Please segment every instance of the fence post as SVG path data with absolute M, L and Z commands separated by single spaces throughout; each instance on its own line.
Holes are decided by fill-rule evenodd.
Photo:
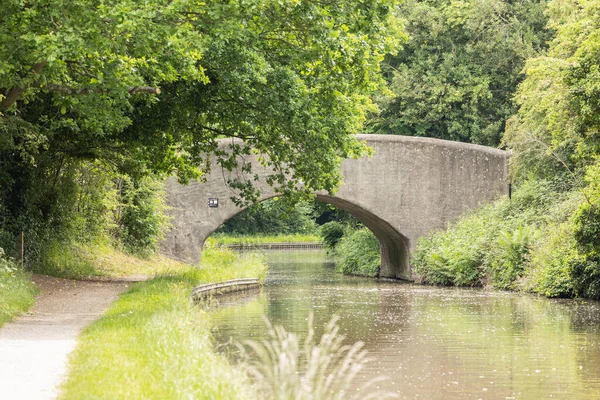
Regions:
M 24 265 L 24 232 L 21 232 L 17 235 L 16 240 L 16 255 L 15 260 L 17 264 L 21 267 L 25 266 Z

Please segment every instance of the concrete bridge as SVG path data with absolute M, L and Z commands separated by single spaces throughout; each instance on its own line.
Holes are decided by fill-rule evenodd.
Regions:
M 374 151 L 374 156 L 345 160 L 342 165 L 343 182 L 336 195 L 316 194 L 318 199 L 347 211 L 364 223 L 379 239 L 381 250 L 381 277 L 411 279 L 409 257 L 419 237 L 440 228 L 445 228 L 448 222 L 456 220 L 460 215 L 482 203 L 491 201 L 507 193 L 508 154 L 504 151 L 482 146 L 434 139 L 388 135 L 359 135 Z M 162 254 L 193 264 L 198 263 L 204 242 L 219 226 L 242 210 L 230 200 L 232 193 L 226 184 L 222 169 L 217 165 L 207 177 L 206 183 L 193 182 L 185 187 L 172 178 L 167 181 L 167 202 L 171 209 L 173 227 L 161 244 Z M 277 195 L 272 190 L 262 185 L 263 200 Z M 268 173 L 253 159 L 253 171 L 260 171 L 261 179 Z M 209 208 L 209 200 L 214 204 Z

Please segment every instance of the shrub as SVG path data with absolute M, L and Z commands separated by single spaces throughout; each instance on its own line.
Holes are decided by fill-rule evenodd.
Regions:
M 147 255 L 154 251 L 166 225 L 167 220 L 164 214 L 162 183 L 158 178 L 147 173 L 142 177 L 137 176 L 143 172 L 137 171 L 134 178 L 112 164 L 59 157 L 37 159 L 38 167 L 20 167 L 15 175 L 6 170 L 1 161 L 6 154 L 0 150 L 0 182 L 3 189 L 0 193 L 0 247 L 14 249 L 14 238 L 20 231 L 25 233 L 25 250 L 27 267 L 39 271 L 77 277 L 85 266 L 78 260 L 77 247 L 98 243 L 111 244 L 137 254 Z M 72 273 L 67 272 L 71 268 L 77 269 Z M 5 175 L 11 179 L 4 180 Z
M 314 220 L 314 211 L 311 203 L 305 200 L 300 201 L 295 204 L 290 204 L 289 200 L 275 197 L 253 205 L 238 214 L 227 221 L 217 229 L 216 233 L 223 233 L 235 235 L 266 235 L 289 234 L 304 234 L 316 232 L 316 224 Z
M 344 274 L 353 275 L 368 276 L 372 277 L 378 275 L 381 262 L 379 241 L 370 230 L 366 228 L 362 228 L 343 236 L 335 250 L 336 269 Z
M 573 290 L 575 295 L 598 300 L 600 299 L 600 256 L 596 254 L 587 254 L 573 260 L 571 273 Z
M 488 205 L 469 215 L 460 220 L 445 231 L 438 232 L 427 238 L 421 239 L 418 243 L 417 250 L 412 260 L 418 280 L 427 283 L 446 285 L 471 286 L 481 286 L 485 280 L 484 257 L 486 251 L 494 241 L 497 223 L 494 217 L 496 210 L 493 206 Z
M 343 224 L 339 222 L 335 221 L 331 221 L 322 225 L 320 230 L 320 234 L 322 242 L 325 248 L 330 252 L 332 252 L 345 234 L 345 229 Z
M 165 199 L 166 195 L 162 181 L 154 177 L 148 176 L 138 179 L 122 176 L 117 184 L 120 194 L 120 201 L 117 222 L 119 229 L 116 234 L 124 244 L 126 249 L 132 253 L 141 256 L 149 256 L 157 250 L 159 241 L 164 235 L 165 231 L 169 224 L 169 219 L 164 212 L 166 208 Z
M 526 181 L 518 188 L 511 200 L 505 198 L 480 208 L 451 225 L 444 231 L 436 233 L 419 241 L 412 260 L 418 279 L 426 283 L 446 285 L 477 286 L 488 284 L 501 289 L 517 289 L 519 280 L 530 266 L 530 251 L 547 226 L 568 221 L 581 200 L 581 195 L 574 191 L 565 192 L 562 184 L 549 181 Z M 547 288 L 542 291 L 553 292 Z
M 450 269 L 447 261 L 448 257 L 439 253 L 445 251 L 440 246 L 442 235 L 438 233 L 428 237 L 420 237 L 417 246 L 417 251 L 413 254 L 412 263 L 416 275 L 417 281 L 424 283 L 428 283 L 436 285 L 451 285 L 453 282 L 453 275 Z
M 574 290 L 577 295 L 596 299 L 600 299 L 600 209 L 596 206 L 584 203 L 577 212 L 574 219 L 574 237 L 581 255 L 578 260 L 574 263 L 572 273 Z
M 512 231 L 501 231 L 496 241 L 496 245 L 486 256 L 491 272 L 491 284 L 495 287 L 501 289 L 514 289 L 516 281 L 523 273 L 525 266 L 526 257 L 529 251 L 529 247 L 534 239 L 534 231 L 533 226 L 520 226 Z
M 549 226 L 533 246 L 530 252 L 530 260 L 527 264 L 527 269 L 521 284 L 521 288 L 550 297 L 570 297 L 574 295 L 571 272 L 574 264 L 578 261 L 579 257 L 575 240 L 573 234 L 573 225 L 567 222 Z
M 582 202 L 574 217 L 574 237 L 577 243 L 578 249 L 581 254 L 580 258 L 574 263 L 572 273 L 574 290 L 577 295 L 596 299 L 600 299 L 600 161 L 598 161 L 587 169 L 586 178 L 588 184 L 586 191 L 586 201 Z

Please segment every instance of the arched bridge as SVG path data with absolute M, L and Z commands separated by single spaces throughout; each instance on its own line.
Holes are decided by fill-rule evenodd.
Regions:
M 434 139 L 387 135 L 358 135 L 375 151 L 371 157 L 345 160 L 342 165 L 343 182 L 336 195 L 317 194 L 318 199 L 350 212 L 368 227 L 381 242 L 381 277 L 411 279 L 409 256 L 419 237 L 440 228 L 481 203 L 492 201 L 507 192 L 508 152 L 482 146 Z M 231 190 L 227 187 L 221 168 L 215 167 L 207 177 L 206 183 L 193 182 L 185 187 L 172 178 L 167 181 L 167 202 L 171 209 L 173 227 L 161 244 L 161 251 L 168 256 L 194 264 L 198 262 L 204 242 L 219 226 L 242 210 L 230 200 Z M 277 195 L 268 189 L 263 191 L 265 199 Z M 209 199 L 216 199 L 219 207 L 209 207 Z M 252 161 L 255 172 L 262 169 L 257 161 Z

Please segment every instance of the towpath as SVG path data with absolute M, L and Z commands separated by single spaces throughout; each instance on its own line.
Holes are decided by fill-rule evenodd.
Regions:
M 141 276 L 117 281 L 79 281 L 63 279 L 34 274 L 33 279 L 41 291 L 36 304 L 27 314 L 0 328 L 0 398 L 5 399 L 43 400 L 56 398 L 59 386 L 65 376 L 68 356 L 75 348 L 78 335 L 84 327 L 101 316 L 112 302 L 134 281 L 143 280 Z

